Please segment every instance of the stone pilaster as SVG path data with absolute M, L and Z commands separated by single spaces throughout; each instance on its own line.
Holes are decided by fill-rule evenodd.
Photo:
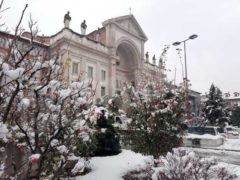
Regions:
M 108 84 L 109 91 L 109 95 L 112 96 L 115 94 L 116 86 L 116 60 L 113 56 L 110 61 L 109 72 L 109 86 Z

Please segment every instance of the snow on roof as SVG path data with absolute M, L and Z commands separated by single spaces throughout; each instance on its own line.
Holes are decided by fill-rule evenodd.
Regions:
M 240 100 L 240 93 L 236 92 L 226 92 L 228 93 L 223 93 L 223 98 L 226 100 Z
M 185 137 L 188 139 L 197 139 L 195 138 L 200 139 L 218 139 L 223 138 L 219 135 L 212 135 L 208 134 L 200 135 L 188 133 Z

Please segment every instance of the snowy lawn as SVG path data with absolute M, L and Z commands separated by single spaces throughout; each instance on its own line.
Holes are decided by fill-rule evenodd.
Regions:
M 127 173 L 129 171 L 137 168 L 143 166 L 145 161 L 148 161 L 150 157 L 148 156 L 144 156 L 138 153 L 135 153 L 129 150 L 123 150 L 121 151 L 123 152 L 118 155 L 114 156 L 100 157 L 95 157 L 90 160 L 92 171 L 88 174 L 84 176 L 81 176 L 76 179 L 87 180 L 121 180 L 123 175 Z M 225 163 L 221 162 L 220 164 L 219 162 L 219 166 L 223 166 L 232 171 L 237 175 L 240 177 L 240 166 Z
M 121 180 L 123 175 L 128 171 L 133 169 L 140 165 L 144 165 L 145 159 L 146 161 L 149 157 L 143 155 L 138 153 L 135 153 L 129 150 L 121 150 L 123 151 L 119 155 L 102 157 L 95 157 L 90 160 L 90 163 L 92 170 L 90 173 L 84 176 L 81 176 L 77 179 L 86 180 Z
M 239 179 L 240 177 L 240 166 L 235 165 L 222 162 L 219 162 L 219 166 L 221 167 L 225 167 L 235 173 L 238 177 Z

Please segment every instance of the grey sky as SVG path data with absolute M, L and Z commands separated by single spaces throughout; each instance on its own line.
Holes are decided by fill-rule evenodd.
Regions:
M 80 32 L 80 24 L 85 18 L 88 26 L 87 33 L 99 28 L 104 20 L 114 17 L 129 14 L 129 7 L 131 7 L 133 14 L 148 37 L 148 40 L 145 46 L 145 51 L 149 51 L 151 57 L 154 53 L 158 58 L 165 44 L 172 44 L 173 42 L 183 40 L 193 34 L 199 34 L 198 38 L 192 41 L 187 42 L 188 75 L 192 85 L 192 89 L 203 93 L 208 91 L 211 83 L 214 82 L 224 92 L 240 92 L 240 60 L 239 56 L 240 48 L 239 44 L 240 40 L 240 0 L 83 0 L 67 0 L 63 1 L 57 0 L 5 0 L 5 6 L 12 7 L 2 15 L 8 27 L 14 27 L 25 4 L 28 3 L 29 5 L 25 19 L 25 27 L 30 11 L 35 20 L 38 20 L 38 24 L 42 34 L 51 35 L 59 31 L 63 26 L 63 16 L 69 10 L 72 18 L 70 26 L 74 31 Z M 168 58 L 167 67 L 173 70 L 167 74 L 171 81 L 174 77 L 174 69 L 177 68 L 177 82 L 181 82 L 182 76 L 180 61 L 177 55 L 176 47 L 171 47 Z

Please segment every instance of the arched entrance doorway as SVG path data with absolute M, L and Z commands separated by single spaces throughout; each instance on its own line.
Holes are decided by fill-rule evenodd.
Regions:
M 116 53 L 117 57 L 116 76 L 116 90 L 121 90 L 124 85 L 124 84 L 128 84 L 130 83 L 134 84 L 135 82 L 135 76 L 137 69 L 138 65 L 138 61 L 139 57 L 137 50 L 131 43 L 127 42 L 122 42 L 118 45 Z

